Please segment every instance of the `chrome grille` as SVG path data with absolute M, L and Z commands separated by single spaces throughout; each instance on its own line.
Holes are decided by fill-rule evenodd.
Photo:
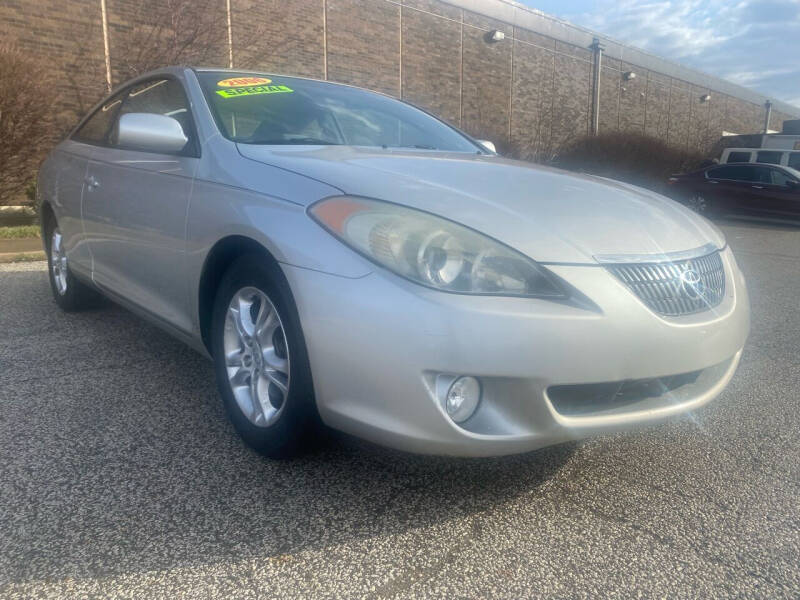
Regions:
M 650 308 L 660 314 L 667 316 L 678 316 L 700 312 L 718 306 L 725 294 L 725 276 L 723 264 L 718 251 L 711 254 L 694 258 L 670 261 L 607 264 L 603 265 L 622 281 Z

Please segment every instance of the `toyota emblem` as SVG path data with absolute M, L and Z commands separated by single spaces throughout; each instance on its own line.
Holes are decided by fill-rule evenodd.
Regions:
M 688 268 L 680 274 L 680 285 L 683 292 L 689 299 L 698 299 L 703 297 L 706 291 L 706 287 L 699 274 L 695 271 L 689 268 Z

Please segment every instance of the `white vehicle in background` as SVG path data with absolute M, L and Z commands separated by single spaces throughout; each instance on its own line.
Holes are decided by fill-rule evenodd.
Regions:
M 755 163 L 774 164 L 800 170 L 800 135 L 776 135 L 772 134 L 762 136 L 761 148 L 755 148 L 742 147 L 736 148 L 726 148 L 722 153 L 719 163 Z

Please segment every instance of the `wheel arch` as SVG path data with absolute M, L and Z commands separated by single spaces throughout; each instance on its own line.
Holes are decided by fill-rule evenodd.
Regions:
M 198 320 L 202 342 L 209 354 L 212 355 L 211 340 L 211 320 L 216 293 L 223 276 L 232 263 L 241 256 L 253 254 L 262 256 L 284 280 L 288 289 L 290 289 L 277 260 L 271 252 L 263 244 L 248 236 L 239 234 L 231 234 L 217 241 L 208 252 L 203 265 L 199 281 L 197 298 Z

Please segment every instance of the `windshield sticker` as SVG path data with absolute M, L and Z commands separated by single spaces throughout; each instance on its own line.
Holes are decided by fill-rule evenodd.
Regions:
M 230 78 L 218 81 L 217 85 L 221 87 L 239 87 L 260 85 L 272 83 L 270 79 L 263 77 L 256 77 L 251 76 L 247 77 L 242 77 Z
M 244 96 L 281 93 L 292 93 L 294 90 L 284 85 L 255 85 L 255 86 L 231 88 L 232 89 L 216 90 L 216 93 L 224 98 L 232 98 Z

